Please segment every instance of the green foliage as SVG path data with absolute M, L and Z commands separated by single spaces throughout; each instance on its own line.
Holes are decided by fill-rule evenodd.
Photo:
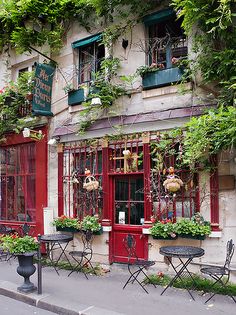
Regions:
M 198 54 L 193 67 L 196 71 L 200 71 L 205 82 L 214 82 L 219 84 L 216 87 L 216 91 L 220 91 L 220 95 L 219 102 L 224 105 L 233 105 L 235 101 L 235 91 L 231 91 L 232 86 L 235 82 L 236 74 L 236 27 L 234 19 L 236 11 L 236 6 L 235 1 L 229 0 L 213 0 L 209 2 L 202 0 L 172 0 L 172 4 L 178 13 L 178 17 L 183 17 L 183 21 L 182 25 L 187 34 L 191 34 L 194 44 L 194 50 Z M 225 97 L 226 96 L 227 103 L 226 104 Z
M 159 68 L 154 67 L 145 65 L 143 66 L 139 66 L 141 67 L 137 68 L 136 73 L 136 75 L 140 75 L 142 77 L 147 73 L 155 72 L 159 70 Z
M 29 236 L 19 237 L 18 235 L 12 234 L 14 235 L 8 235 L 0 237 L 0 243 L 4 250 L 5 250 L 12 254 L 21 254 L 29 252 L 37 251 L 39 246 L 37 242 L 33 237 Z
M 209 235 L 211 232 L 210 223 L 206 221 L 203 222 L 205 223 L 200 223 L 193 220 L 192 219 L 190 220 L 186 218 L 182 218 L 176 222 L 176 230 L 175 230 L 178 235 L 182 235 L 183 236 L 185 235 L 190 236 L 190 235 L 194 237 L 196 236 L 200 236 Z
M 194 166 L 196 162 L 206 162 L 210 154 L 215 154 L 224 149 L 226 149 L 236 145 L 236 108 L 232 106 L 225 107 L 227 108 L 221 107 L 215 110 L 211 110 L 206 114 L 199 117 L 192 117 L 189 123 L 186 124 L 186 132 L 184 140 L 184 149 L 183 160 L 185 164 L 192 165 Z
M 106 109 L 110 107 L 116 99 L 125 94 L 125 90 L 123 86 L 112 82 L 112 79 L 114 79 L 120 66 L 120 60 L 117 58 L 107 58 L 102 61 L 100 70 L 95 74 L 95 79 L 92 83 L 90 89 L 86 102 L 83 102 L 84 110 L 79 113 L 83 117 L 80 123 L 79 130 L 80 134 L 84 133 L 102 114 L 104 109 Z M 92 98 L 100 98 L 101 102 L 101 105 L 92 105 L 91 102 Z
M 169 237 L 175 238 L 176 236 L 176 224 L 174 223 L 170 220 L 162 220 L 164 221 L 159 221 L 154 224 L 150 230 L 151 234 L 152 235 L 157 237 L 166 238 L 171 238 Z
M 16 82 L 9 82 L 0 92 L 0 138 L 4 140 L 4 135 L 11 130 L 18 132 L 23 128 L 21 127 L 26 127 L 27 124 L 25 123 L 20 115 L 20 109 L 23 105 L 28 106 L 30 105 L 27 99 L 27 94 L 32 94 L 34 82 L 33 81 L 34 76 L 34 72 L 26 72 L 21 75 Z
M 170 237 L 174 238 L 179 235 L 180 236 L 184 236 L 184 235 L 196 237 L 194 236 L 200 236 L 209 235 L 211 232 L 210 222 L 204 220 L 203 216 L 198 212 L 193 215 L 191 219 L 186 218 L 182 218 L 180 219 L 175 223 L 174 223 L 169 219 L 155 222 L 154 224 L 150 230 L 151 235 L 158 237 L 165 238 L 170 238 Z
M 236 284 L 230 283 L 227 284 L 226 288 L 219 283 L 213 286 L 214 280 L 207 279 L 199 276 L 197 275 L 192 275 L 194 278 L 194 290 L 208 292 L 216 293 L 224 295 L 231 295 L 236 296 Z M 144 279 L 144 281 L 147 285 L 147 283 L 165 286 L 171 281 L 171 277 L 160 272 L 157 274 L 153 274 Z M 192 289 L 193 285 L 192 278 L 188 277 L 184 277 L 180 279 L 182 280 L 177 279 L 173 284 L 174 287 L 188 289 Z
M 116 39 L 125 32 L 125 29 L 132 26 L 135 22 L 134 21 L 157 4 L 151 1 L 141 2 L 138 0 L 121 0 L 117 1 L 101 0 L 50 0 L 46 1 L 40 0 L 25 0 L 17 1 L 13 0 L 3 1 L 0 2 L 0 27 L 3 30 L 0 35 L 0 47 L 7 45 L 12 45 L 21 53 L 25 51 L 31 51 L 31 46 L 42 46 L 46 43 L 51 46 L 52 51 L 56 52 L 63 46 L 63 38 L 72 21 L 78 21 L 80 25 L 84 27 L 88 30 L 95 25 L 94 21 L 99 22 L 103 26 L 113 22 L 114 16 L 118 17 L 119 23 L 116 25 L 113 24 L 104 37 L 104 41 L 109 42 Z M 131 14 L 138 17 L 136 18 L 130 18 Z
M 96 232 L 100 230 L 101 228 L 101 223 L 100 225 L 98 217 L 94 216 L 89 216 L 89 215 L 85 217 L 84 218 L 81 222 L 80 225 L 81 225 L 81 229 L 84 231 L 89 230 L 93 232 Z
M 79 221 L 78 218 L 69 217 L 64 215 L 61 216 L 55 219 L 54 220 L 52 224 L 57 227 L 60 228 L 66 228 L 64 227 L 79 229 L 80 227 Z

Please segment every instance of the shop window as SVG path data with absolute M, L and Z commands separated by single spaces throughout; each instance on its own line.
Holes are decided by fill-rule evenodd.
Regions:
M 80 145 L 76 147 L 67 147 L 64 153 L 63 189 L 64 203 L 64 213 L 68 215 L 77 217 L 81 219 L 87 215 L 101 215 L 103 206 L 102 181 L 102 151 L 100 146 L 94 147 Z M 86 190 L 84 184 L 88 175 L 86 175 L 86 170 L 89 170 L 92 177 L 91 180 L 95 180 L 99 182 L 99 186 L 98 189 L 90 190 Z
M 36 173 L 35 160 L 35 146 L 34 142 L 29 144 L 23 144 L 12 146 L 8 146 L 0 149 L 1 172 L 0 173 L 0 192 L 1 196 L 0 201 L 0 220 L 11 221 L 26 221 L 35 222 L 36 206 L 36 197 L 35 188 L 36 184 L 35 177 Z

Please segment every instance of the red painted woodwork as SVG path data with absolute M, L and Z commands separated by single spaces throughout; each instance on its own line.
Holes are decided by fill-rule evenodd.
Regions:
M 135 229 L 129 228 L 130 229 L 120 227 L 117 231 L 115 228 L 113 235 L 113 242 L 114 246 L 113 251 L 113 261 L 116 262 L 121 262 L 126 263 L 127 261 L 127 252 L 124 246 L 123 239 L 128 235 L 126 234 L 130 234 L 134 236 L 136 240 L 136 250 L 137 256 L 141 259 L 146 259 L 147 255 L 147 247 L 148 245 L 147 240 L 147 236 L 139 232 L 141 231 L 135 231 Z
M 59 216 L 63 215 L 64 211 L 64 207 L 63 202 L 64 198 L 63 197 L 63 152 L 59 152 L 61 153 L 58 153 L 58 216 Z
M 211 157 L 211 164 L 213 168 L 210 173 L 210 200 L 211 218 L 211 223 L 212 231 L 219 231 L 219 181 L 217 165 L 217 156 L 215 155 Z
M 36 201 L 35 199 L 36 216 L 36 220 L 33 222 L 28 222 L 31 227 L 31 235 L 43 234 L 43 208 L 47 206 L 47 127 L 41 127 L 42 133 L 44 134 L 44 138 L 39 141 L 35 141 L 30 138 L 24 138 L 22 133 L 18 134 L 8 134 L 6 137 L 6 142 L 1 145 L 1 147 L 10 146 L 29 143 L 35 143 L 35 177 L 36 175 L 35 185 Z M 25 222 L 19 221 L 11 221 L 2 221 L 0 222 L 19 230 L 20 226 Z
M 150 173 L 151 169 L 150 162 L 150 144 L 148 143 L 144 143 L 143 146 L 143 160 L 144 180 L 144 191 L 145 211 L 145 222 L 151 221 L 150 220 L 150 218 L 152 214 L 152 205 L 150 195 L 151 186 L 150 179 Z
M 108 174 L 109 168 L 109 151 L 108 147 L 103 147 L 102 150 L 102 165 L 103 177 L 102 181 L 103 193 L 105 196 L 109 196 L 109 178 Z M 102 216 L 104 220 L 105 219 L 112 220 L 111 214 L 109 211 L 109 200 L 108 198 L 104 198 L 103 201 L 103 212 Z

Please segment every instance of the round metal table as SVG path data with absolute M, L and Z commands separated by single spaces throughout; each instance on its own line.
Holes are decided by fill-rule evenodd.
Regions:
M 194 283 L 194 279 L 187 267 L 191 262 L 194 258 L 200 257 L 204 255 L 204 249 L 200 248 L 201 247 L 185 246 L 165 246 L 160 248 L 160 254 L 166 256 L 168 260 L 175 272 L 175 276 L 173 278 L 167 286 L 162 292 L 161 295 L 171 286 L 172 286 L 175 281 L 178 277 L 183 284 L 182 278 L 184 270 L 189 276 L 192 280 L 193 285 Z M 181 262 L 176 266 L 174 265 L 172 261 L 172 257 L 176 257 Z M 194 300 L 194 298 L 192 294 L 188 288 L 186 288 L 193 300 Z
M 69 243 L 69 242 L 73 240 L 73 235 L 65 234 L 44 234 L 46 235 L 42 235 L 39 237 L 39 241 L 46 244 L 47 257 L 48 257 L 58 275 L 59 275 L 58 269 L 60 260 L 61 260 L 62 256 L 64 256 L 67 261 L 70 265 L 72 267 L 70 262 L 66 254 L 66 249 Z M 55 261 L 53 258 L 53 251 L 55 250 L 59 250 L 60 252 L 59 256 Z

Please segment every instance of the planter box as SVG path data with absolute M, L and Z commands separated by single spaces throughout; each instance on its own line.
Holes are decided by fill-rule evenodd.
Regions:
M 103 232 L 103 228 L 101 226 L 101 229 L 98 231 L 92 233 L 95 235 L 101 235 Z
M 152 235 L 153 239 L 166 240 L 175 240 L 179 237 L 178 236 L 174 237 L 174 238 L 170 236 L 169 236 L 166 238 L 165 238 L 161 236 L 153 236 Z
M 68 105 L 71 106 L 81 104 L 84 100 L 85 102 L 84 90 L 82 87 L 81 89 L 69 91 L 68 94 Z
M 195 235 L 195 236 L 187 234 L 179 234 L 179 237 L 184 238 L 193 239 L 200 240 L 204 240 L 206 237 L 206 235 Z
M 59 231 L 69 232 L 76 233 L 74 232 L 79 232 L 81 231 L 72 227 L 63 227 L 65 228 L 61 227 L 56 227 L 56 230 Z
M 181 69 L 177 67 L 173 68 L 171 68 L 163 70 L 159 70 L 154 72 L 151 72 L 144 74 L 142 82 L 143 88 L 144 89 L 149 89 L 162 86 L 169 85 L 172 83 L 180 81 L 182 77 L 183 73 L 183 69 Z

